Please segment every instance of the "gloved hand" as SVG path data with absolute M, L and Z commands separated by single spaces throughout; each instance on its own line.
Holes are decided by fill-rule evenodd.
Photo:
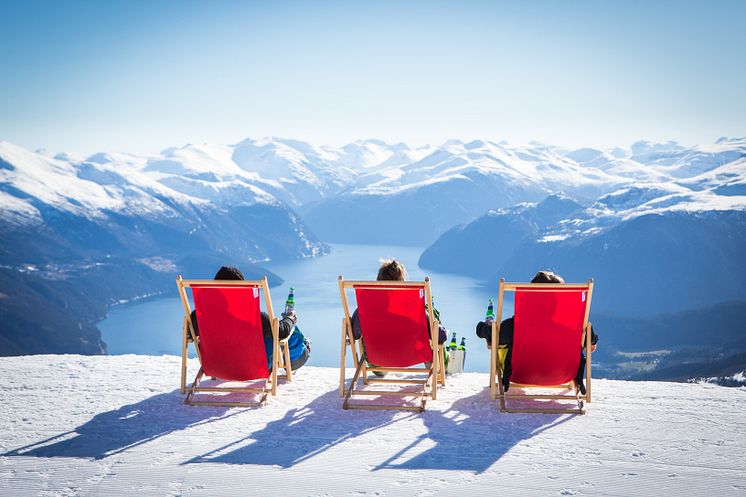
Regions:
M 281 314 L 282 318 L 286 320 L 286 318 L 291 320 L 293 324 L 297 324 L 297 318 L 296 314 L 294 310 L 289 310 L 291 311 L 286 311 Z

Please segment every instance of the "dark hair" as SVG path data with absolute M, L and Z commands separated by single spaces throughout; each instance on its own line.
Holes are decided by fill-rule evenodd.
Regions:
M 232 266 L 222 266 L 215 275 L 214 280 L 245 280 L 244 276 L 240 269 L 236 267 Z
M 377 280 L 382 281 L 404 281 L 407 273 L 405 267 L 399 262 L 394 259 L 382 259 L 378 273 Z
M 531 283 L 564 283 L 564 279 L 560 276 L 556 274 L 551 271 L 538 271 L 534 277 L 531 281 Z

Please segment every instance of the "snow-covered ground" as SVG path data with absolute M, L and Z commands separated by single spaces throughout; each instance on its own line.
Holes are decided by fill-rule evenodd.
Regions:
M 46 356 L 0 358 L 0 496 L 142 496 L 297 496 L 652 495 L 746 495 L 746 432 L 743 428 L 746 388 L 725 388 L 710 384 L 684 384 L 598 380 L 593 383 L 594 398 L 585 415 L 501 414 L 489 399 L 486 374 L 469 373 L 453 378 L 424 414 L 342 410 L 338 390 L 338 370 L 306 366 L 289 385 L 283 382 L 264 408 L 248 409 L 185 406 L 178 390 L 179 358 L 171 356 Z

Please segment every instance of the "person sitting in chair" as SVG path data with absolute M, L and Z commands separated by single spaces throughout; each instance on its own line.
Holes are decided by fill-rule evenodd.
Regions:
M 514 318 L 510 317 L 501 322 L 499 336 L 499 346 L 504 346 L 508 349 L 505 358 L 502 381 L 505 392 L 509 387 L 511 372 L 511 348 L 513 340 L 514 322 Z M 585 374 L 586 358 L 584 347 L 581 347 L 580 354 L 580 360 L 577 373 L 574 380 L 581 394 L 585 396 L 586 388 L 583 379 Z M 530 283 L 565 283 L 564 279 L 560 276 L 550 271 L 538 271 Z M 492 320 L 478 322 L 476 326 L 476 333 L 478 337 L 486 340 L 488 346 L 491 346 L 492 332 Z M 598 339 L 599 338 L 591 325 L 591 353 L 596 350 Z
M 278 337 L 281 341 L 289 336 L 288 344 L 292 372 L 295 371 L 304 365 L 310 357 L 311 347 L 310 341 L 304 337 L 297 325 L 297 316 L 294 310 L 289 312 L 283 312 L 279 321 Z M 270 319 L 266 312 L 261 312 L 262 327 L 268 364 L 272 365 L 273 338 Z M 226 280 L 241 281 L 245 280 L 243 273 L 236 266 L 222 266 L 215 275 L 214 280 Z M 191 321 L 195 334 L 199 335 L 196 311 L 191 312 Z
M 377 281 L 405 281 L 407 273 L 405 267 L 399 262 L 394 259 L 381 259 L 377 277 Z M 351 317 L 353 337 L 358 341 L 362 336 L 362 331 L 357 308 Z M 439 334 L 438 343 L 442 344 L 446 341 L 448 330 L 439 324 Z M 385 376 L 385 372 L 373 371 L 376 376 Z M 428 333 L 430 330 L 429 315 L 427 319 L 428 327 Z M 377 366 L 368 363 L 368 366 L 374 368 Z M 437 311 L 435 311 L 436 318 L 439 318 Z

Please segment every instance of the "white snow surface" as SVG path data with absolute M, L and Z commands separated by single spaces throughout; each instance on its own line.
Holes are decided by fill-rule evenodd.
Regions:
M 361 496 L 586 495 L 715 495 L 719 497 L 746 494 L 746 431 L 742 428 L 746 402 L 746 388 L 727 388 L 714 385 L 595 380 L 587 415 L 501 414 L 488 395 L 487 374 L 467 373 L 451 378 L 424 414 L 342 410 L 338 390 L 338 369 L 305 366 L 289 384 L 281 380 L 277 394 L 262 408 L 189 407 L 177 390 L 180 358 L 172 356 L 107 356 L 43 355 L 1 358 L 0 403 L 0 495 L 9 497 L 42 496 Z M 190 361 L 190 376 L 196 371 L 196 361 Z

